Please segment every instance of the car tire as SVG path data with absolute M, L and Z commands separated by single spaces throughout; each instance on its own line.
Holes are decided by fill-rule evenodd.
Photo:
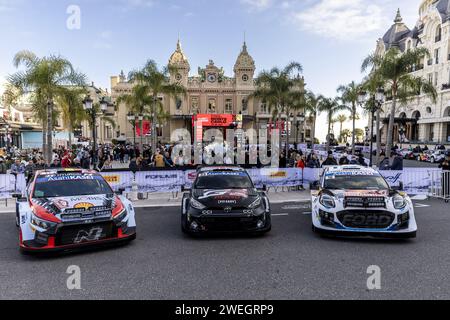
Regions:
M 187 220 L 186 215 L 183 215 L 182 213 L 181 218 L 181 227 L 182 233 L 187 234 L 189 234 L 189 232 L 187 228 Z
M 431 157 L 430 162 L 434 164 L 435 162 L 435 158 L 433 157 Z

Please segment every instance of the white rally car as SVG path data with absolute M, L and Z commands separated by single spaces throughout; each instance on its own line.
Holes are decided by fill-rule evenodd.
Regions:
M 37 172 L 27 187 L 26 192 L 22 198 L 18 199 L 16 210 L 16 223 L 19 229 L 19 244 L 22 252 L 48 252 L 69 250 L 89 246 L 130 241 L 136 239 L 136 226 L 134 209 L 130 201 L 124 197 L 116 195 L 102 176 L 94 171 L 78 170 L 47 170 Z
M 312 217 L 313 231 L 319 233 L 340 236 L 362 236 L 396 238 L 416 238 L 417 226 L 414 213 L 414 206 L 408 195 L 397 188 L 391 188 L 379 172 L 374 169 L 351 165 L 325 168 L 320 180 L 312 185 Z

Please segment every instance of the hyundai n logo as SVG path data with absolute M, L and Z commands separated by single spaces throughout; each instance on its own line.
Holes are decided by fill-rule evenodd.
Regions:
M 94 227 L 88 231 L 82 230 L 79 231 L 74 241 L 74 243 L 80 243 L 88 241 L 96 241 L 100 239 L 102 235 L 103 231 L 103 228 L 99 227 Z

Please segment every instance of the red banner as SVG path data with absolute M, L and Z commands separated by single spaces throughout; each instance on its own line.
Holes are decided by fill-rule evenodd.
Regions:
M 194 120 L 197 121 L 197 124 L 202 123 L 203 128 L 204 127 L 230 127 L 233 123 L 235 120 L 235 116 L 231 114 L 200 114 L 196 116 Z
M 143 136 L 150 135 L 151 133 L 151 122 L 147 120 L 144 120 L 143 122 L 142 120 Z M 136 136 L 140 137 L 141 136 L 140 123 L 141 122 L 137 121 L 135 127 L 136 132 Z

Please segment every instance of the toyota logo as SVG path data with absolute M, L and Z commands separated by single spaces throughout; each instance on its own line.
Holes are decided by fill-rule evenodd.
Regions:
M 225 213 L 231 213 L 232 212 L 232 208 L 230 207 L 225 207 L 224 210 Z

